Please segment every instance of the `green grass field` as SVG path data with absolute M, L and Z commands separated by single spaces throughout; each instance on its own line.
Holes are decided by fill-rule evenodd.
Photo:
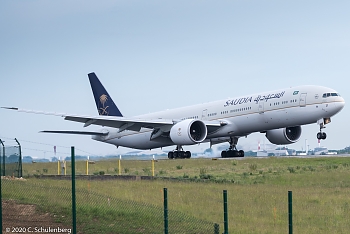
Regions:
M 206 225 L 219 222 L 221 233 L 223 229 L 223 215 L 222 190 L 228 190 L 229 218 L 229 227 L 230 233 L 284 233 L 288 232 L 287 195 L 289 190 L 293 191 L 293 217 L 295 233 L 348 233 L 350 226 L 348 220 L 350 216 L 350 158 L 343 157 L 301 158 L 279 158 L 272 157 L 263 159 L 253 158 L 247 158 L 240 160 L 219 160 L 201 159 L 179 160 L 161 160 L 155 163 L 155 176 L 181 178 L 181 181 L 156 180 L 150 181 L 125 181 L 121 180 L 105 181 L 77 181 L 78 192 L 78 218 L 82 224 L 92 219 L 96 219 L 101 226 L 115 228 L 120 227 L 128 230 L 119 233 L 162 233 L 162 220 L 154 221 L 156 219 L 162 219 L 163 191 L 164 187 L 168 188 L 169 210 L 169 223 L 175 231 L 180 226 L 180 230 L 169 233 L 201 233 L 190 224 Z M 69 188 L 70 181 L 44 180 L 31 178 L 26 181 L 19 181 L 23 185 L 17 186 L 12 185 L 7 189 L 4 197 L 40 205 L 41 209 L 59 213 L 69 214 L 70 203 L 64 202 L 69 200 L 69 193 L 63 201 L 58 190 L 62 188 Z M 121 173 L 129 175 L 151 175 L 151 161 L 131 161 L 123 160 L 121 164 Z M 57 174 L 57 163 L 23 164 L 23 176 L 38 174 Z M 118 174 L 118 160 L 97 162 L 89 165 L 89 174 L 96 174 L 102 171 L 106 174 Z M 76 162 L 76 168 L 77 174 L 86 174 L 86 162 Z M 53 186 L 59 189 L 51 189 L 55 195 L 49 195 L 46 190 L 35 189 L 39 183 L 42 187 Z M 123 208 L 117 206 L 113 209 L 107 208 L 114 204 L 128 204 Z M 127 223 L 135 219 L 135 227 L 129 227 Z M 102 231 L 108 233 L 112 232 L 107 228 Z M 26 195 L 22 195 L 21 190 L 26 190 Z M 71 169 L 68 163 L 67 175 Z

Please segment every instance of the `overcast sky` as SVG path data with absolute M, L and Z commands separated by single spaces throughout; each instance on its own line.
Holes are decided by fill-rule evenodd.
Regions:
M 350 1 L 240 1 L 111 1 L 20 1 L 6 0 L 0 2 L 0 69 L 0 106 L 12 106 L 28 109 L 63 112 L 73 114 L 98 115 L 87 76 L 92 70 L 96 73 L 125 117 L 157 111 L 293 86 L 309 84 L 326 86 L 335 89 L 348 101 L 350 80 L 350 24 Z M 42 130 L 98 130 L 97 125 L 84 129 L 82 124 L 64 120 L 60 117 L 29 114 L 0 109 L 0 137 L 7 144 L 13 144 L 15 136 L 22 144 L 23 154 L 36 157 L 53 156 L 53 145 L 57 145 L 57 150 L 63 156 L 69 155 L 69 146 L 76 146 L 78 154 L 84 155 L 88 152 L 93 155 L 117 154 L 131 150 L 93 141 L 89 136 L 79 136 L 37 133 Z M 340 149 L 350 145 L 348 116 L 350 111 L 347 105 L 324 130 L 329 137 L 321 144 L 331 149 Z M 316 133 L 320 130 L 316 124 L 304 126 L 301 141 L 288 147 L 301 150 L 307 139 L 311 149 L 317 146 Z M 240 140 L 238 145 L 244 145 L 246 149 L 256 149 L 258 142 L 268 142 L 263 134 L 257 133 Z M 208 143 L 189 148 L 195 151 L 209 148 Z

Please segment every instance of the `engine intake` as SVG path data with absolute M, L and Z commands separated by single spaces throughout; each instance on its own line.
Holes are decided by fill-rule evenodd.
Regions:
M 200 143 L 206 139 L 207 135 L 207 128 L 205 124 L 201 121 L 199 120 L 188 119 L 177 123 L 171 128 L 170 133 L 170 137 L 174 144 L 181 145 L 189 145 L 193 144 Z
M 300 126 L 293 126 L 295 127 L 279 128 L 281 129 L 268 130 L 266 133 L 266 137 L 271 143 L 279 145 L 290 144 L 297 142 L 300 138 L 301 134 L 302 131 Z

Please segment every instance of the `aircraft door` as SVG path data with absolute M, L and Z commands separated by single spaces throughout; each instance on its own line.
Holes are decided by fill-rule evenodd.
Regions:
M 258 110 L 259 114 L 265 113 L 264 112 L 264 100 L 260 100 L 258 104 Z
M 300 107 L 305 107 L 306 105 L 306 99 L 307 93 L 301 93 L 300 96 L 300 102 L 299 103 Z
M 202 111 L 202 118 L 200 119 L 204 120 L 207 120 L 207 109 L 206 109 Z

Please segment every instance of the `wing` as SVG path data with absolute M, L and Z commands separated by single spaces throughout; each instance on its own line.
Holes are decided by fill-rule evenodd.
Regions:
M 166 119 L 147 119 L 131 118 L 112 116 L 94 116 L 74 115 L 70 115 L 62 113 L 48 112 L 29 110 L 21 109 L 13 107 L 1 107 L 3 108 L 17 111 L 22 112 L 39 114 L 59 116 L 64 117 L 65 121 L 66 120 L 77 122 L 84 123 L 84 127 L 92 125 L 106 126 L 119 129 L 119 133 L 125 130 L 139 131 L 143 128 L 156 129 L 162 129 L 163 132 L 168 131 L 175 123 L 180 122 L 180 120 Z M 222 122 L 218 121 L 203 121 L 208 128 L 208 132 L 214 131 L 226 124 Z M 78 134 L 77 132 L 72 134 Z

